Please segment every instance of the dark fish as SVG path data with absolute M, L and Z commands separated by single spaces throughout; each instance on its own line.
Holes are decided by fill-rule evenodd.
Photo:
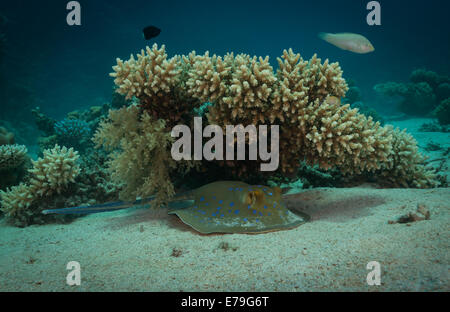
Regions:
M 148 40 L 152 38 L 157 37 L 160 33 L 161 31 L 162 30 L 154 26 L 148 26 L 143 29 L 143 34 L 145 39 Z

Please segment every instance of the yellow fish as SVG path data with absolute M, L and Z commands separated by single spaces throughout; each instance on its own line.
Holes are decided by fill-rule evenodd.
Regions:
M 364 54 L 372 52 L 375 50 L 373 46 L 369 40 L 363 36 L 358 34 L 350 33 L 338 33 L 334 34 L 330 33 L 319 33 L 319 37 L 329 43 L 341 49 L 353 52 L 355 53 Z

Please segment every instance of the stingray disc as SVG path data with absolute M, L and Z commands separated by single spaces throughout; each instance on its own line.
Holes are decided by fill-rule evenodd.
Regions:
M 203 234 L 216 233 L 260 233 L 294 228 L 307 221 L 306 218 L 302 218 L 288 210 L 282 200 L 281 195 L 281 189 L 264 186 L 260 185 L 254 186 L 241 182 L 231 181 L 221 181 L 208 184 L 193 191 L 194 204 L 187 208 L 170 211 L 169 214 L 175 214 L 186 224 Z

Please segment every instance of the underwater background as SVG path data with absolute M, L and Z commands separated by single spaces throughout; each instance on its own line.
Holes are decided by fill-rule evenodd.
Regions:
M 450 2 L 442 0 L 422 1 L 381 1 L 381 26 L 367 25 L 367 0 L 317 1 L 193 1 L 97 0 L 81 1 L 81 26 L 67 26 L 67 1 L 58 0 L 29 1 L 1 1 L 0 7 L 0 250 L 2 267 L 0 290 L 74 290 L 59 282 L 59 273 L 49 273 L 56 264 L 64 275 L 67 259 L 82 259 L 94 276 L 80 290 L 229 291 L 374 290 L 365 284 L 365 263 L 377 258 L 393 272 L 383 290 L 419 290 L 448 291 L 450 197 L 448 183 L 450 144 Z M 295 151 L 282 161 L 279 173 L 267 179 L 252 173 L 256 165 L 185 164 L 178 169 L 168 151 L 168 128 L 181 121 L 189 124 L 194 114 L 211 117 L 210 121 L 250 121 L 251 114 L 214 110 L 197 89 L 185 96 L 188 74 L 202 80 L 201 70 L 182 69 L 183 87 L 169 94 L 178 105 L 173 111 L 155 108 L 145 96 L 136 96 L 121 79 L 125 66 L 115 59 L 127 60 L 149 46 L 146 57 L 187 55 L 191 52 L 224 56 L 229 52 L 268 57 L 275 76 L 280 64 L 276 60 L 289 48 L 313 65 L 313 55 L 340 64 L 327 78 L 337 85 L 322 94 L 311 85 L 310 111 L 314 101 L 336 113 L 344 103 L 364 114 L 348 117 L 365 144 L 355 152 L 322 152 L 322 144 L 302 132 L 297 129 L 285 131 L 280 152 Z M 257 212 L 268 217 L 254 232 L 241 224 L 202 227 L 195 214 L 211 213 L 203 200 L 209 196 L 230 206 L 229 212 L 247 222 Z M 195 211 L 181 210 L 176 214 L 184 224 L 164 210 L 121 209 L 144 203 L 133 200 L 156 194 L 158 204 L 194 188 Z M 342 50 L 318 37 L 320 32 L 339 33 L 350 32 L 366 36 L 376 49 L 371 53 L 359 54 Z M 247 205 L 236 207 L 235 197 L 215 198 L 226 189 L 249 192 L 249 203 L 257 201 L 260 209 L 241 216 Z M 84 217 L 44 214 L 50 210 L 81 205 L 81 209 L 118 210 Z M 260 191 L 236 181 L 222 189 L 210 185 L 207 192 L 198 187 L 206 183 L 230 179 L 269 185 Z M 143 38 L 142 28 L 151 25 L 159 27 L 162 33 L 148 41 Z M 281 211 L 292 219 L 274 221 L 275 208 L 283 200 Z M 236 272 L 213 267 L 219 256 L 219 265 L 238 264 Z M 291 118 L 279 109 L 269 123 Z M 123 273 L 108 271 L 108 266 L 120 263 Z M 264 235 L 246 236 L 237 233 L 266 233 L 285 229 L 289 230 Z M 196 233 L 235 233 L 228 236 L 207 236 Z M 59 256 L 47 263 L 41 260 L 57 252 Z M 70 249 L 70 243 L 75 235 L 80 246 Z M 38 267 L 42 274 L 36 277 L 30 264 Z M 209 269 L 205 271 L 195 260 L 200 258 Z M 331 271 L 322 267 L 325 256 L 328 260 Z M 254 194 L 267 196 L 261 202 L 253 198 Z M 135 270 L 135 266 L 146 266 L 150 272 Z M 151 273 L 150 281 L 138 282 Z M 151 112 L 149 119 L 142 118 L 144 112 Z M 313 121 L 306 129 L 316 129 Z M 213 216 L 224 216 L 213 210 Z M 340 275 L 345 265 L 347 274 Z
M 447 16 L 450 4 L 443 0 L 428 2 L 418 0 L 404 1 L 381 1 L 382 11 L 382 26 L 368 26 L 366 22 L 366 1 L 345 0 L 341 1 L 233 1 L 139 1 L 80 1 L 82 8 L 82 26 L 72 27 L 66 24 L 66 1 L 19 1 L 2 1 L 0 9 L 6 20 L 1 27 L 8 44 L 1 72 L 8 73 L 7 79 L 23 84 L 31 94 L 25 99 L 9 100 L 17 107 L 38 107 L 55 118 L 60 118 L 69 111 L 101 104 L 111 98 L 112 79 L 107 78 L 116 57 L 125 58 L 150 44 L 143 39 L 141 29 L 148 25 L 155 25 L 162 29 L 161 35 L 151 41 L 166 45 L 169 55 L 186 54 L 193 50 L 200 54 L 209 51 L 213 54 L 223 55 L 231 51 L 253 55 L 269 56 L 272 64 L 276 67 L 276 59 L 284 49 L 292 48 L 308 60 L 315 52 L 320 57 L 339 62 L 344 71 L 344 77 L 354 79 L 367 101 L 374 101 L 373 85 L 381 82 L 406 80 L 414 68 L 425 68 L 441 73 L 449 73 L 450 33 Z M 375 45 L 376 53 L 359 55 L 340 50 L 317 38 L 318 32 L 351 32 L 364 34 Z M 31 118 L 29 111 L 23 110 L 16 118 Z

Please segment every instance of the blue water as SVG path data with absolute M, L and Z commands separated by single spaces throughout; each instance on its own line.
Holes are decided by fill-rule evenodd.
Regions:
M 31 99 L 14 105 L 30 107 L 40 106 L 43 111 L 58 120 L 71 110 L 102 104 L 111 98 L 112 80 L 108 75 L 116 57 L 125 59 L 142 48 L 153 43 L 165 44 L 169 55 L 186 54 L 193 50 L 202 53 L 206 50 L 221 55 L 231 51 L 261 56 L 269 55 L 273 66 L 277 66 L 276 57 L 281 55 L 283 50 L 291 47 L 308 60 L 316 52 L 320 58 L 339 61 L 344 71 L 344 77 L 356 80 L 367 102 L 374 96 L 372 89 L 374 84 L 390 80 L 397 81 L 406 81 L 412 69 L 424 67 L 445 74 L 450 73 L 450 29 L 447 15 L 450 10 L 450 2 L 444 0 L 422 1 L 380 1 L 382 26 L 368 26 L 366 22 L 366 0 L 270 1 L 261 0 L 255 1 L 237 0 L 221 1 L 189 1 L 99 0 L 79 1 L 82 7 L 82 26 L 70 26 L 66 24 L 66 1 L 33 1 L 18 0 L 1 2 L 0 11 L 9 21 L 2 27 L 7 37 L 9 57 L 1 68 L 10 80 L 18 80 L 29 88 L 33 94 Z M 364 34 L 376 47 L 375 53 L 360 55 L 341 50 L 317 38 L 317 32 L 351 32 Z M 143 39 L 141 29 L 152 23 L 163 30 L 158 37 L 147 42 Z M 18 118 L 28 119 L 29 110 L 24 110 Z

